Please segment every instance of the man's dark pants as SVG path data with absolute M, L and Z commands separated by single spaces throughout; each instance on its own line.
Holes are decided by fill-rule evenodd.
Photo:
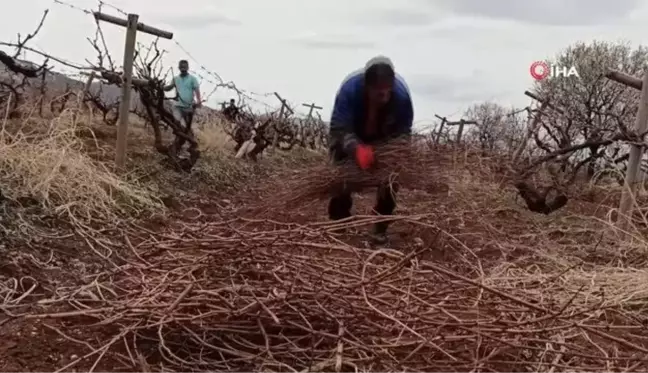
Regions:
M 398 184 L 394 182 L 390 183 L 385 180 L 378 188 L 374 210 L 378 215 L 392 215 L 396 206 L 395 195 L 398 191 Z M 351 210 L 353 203 L 351 192 L 343 190 L 331 198 L 328 207 L 329 218 L 333 220 L 343 219 L 351 216 Z M 331 156 L 333 163 L 339 165 L 348 159 L 347 155 L 339 149 L 331 149 Z M 390 222 L 380 222 L 375 225 L 375 232 L 381 234 L 386 232 Z
M 172 112 L 174 117 L 180 124 L 185 133 L 190 134 L 193 128 L 191 128 L 194 114 L 194 110 L 192 106 L 187 108 L 184 107 L 174 106 Z M 178 150 L 183 146 L 186 141 L 185 138 L 177 137 L 175 141 L 175 145 L 177 150 Z
M 193 107 L 184 107 L 174 106 L 172 112 L 174 117 L 182 126 L 186 133 L 190 133 L 194 114 L 194 110 Z

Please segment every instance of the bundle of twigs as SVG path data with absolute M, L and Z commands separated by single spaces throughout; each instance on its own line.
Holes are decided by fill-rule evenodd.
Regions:
M 350 192 L 361 192 L 370 188 L 375 188 L 383 184 L 396 183 L 402 186 L 413 187 L 423 181 L 430 185 L 429 178 L 442 177 L 435 174 L 435 169 L 440 169 L 442 161 L 438 158 L 439 153 L 433 149 L 415 144 L 408 141 L 399 140 L 375 146 L 376 163 L 368 170 L 359 169 L 352 156 L 338 165 L 331 162 L 296 170 L 286 174 L 278 175 L 282 180 L 282 191 L 272 191 L 272 204 L 297 205 L 311 201 L 324 199 L 332 196 L 344 190 Z
M 637 300 L 615 300 L 571 281 L 563 281 L 561 274 L 530 282 L 528 277 L 484 278 L 474 281 L 444 266 L 419 259 L 427 248 L 405 254 L 388 251 L 362 251 L 346 245 L 329 244 L 321 230 L 280 224 L 271 230 L 249 220 L 197 226 L 175 236 L 157 237 L 138 245 L 138 262 L 129 263 L 96 277 L 91 284 L 82 288 L 58 289 L 59 299 L 48 301 L 75 307 L 76 311 L 34 317 L 89 317 L 97 321 L 83 332 L 110 331 L 89 357 L 100 360 L 108 351 L 123 362 L 126 369 L 179 370 L 184 371 L 469 371 L 580 371 L 643 370 L 647 368 L 648 345 L 644 324 L 646 318 L 627 309 Z

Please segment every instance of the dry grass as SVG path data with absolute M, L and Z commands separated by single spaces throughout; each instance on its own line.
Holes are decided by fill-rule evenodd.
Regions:
M 225 125 L 222 119 L 218 118 L 214 118 L 207 122 L 199 122 L 194 125 L 194 132 L 197 140 L 200 145 L 200 150 L 202 154 L 206 154 L 209 156 L 216 154 L 221 155 L 224 153 L 233 153 L 234 146 L 234 142 L 224 129 Z
M 266 149 L 259 157 L 258 164 L 244 159 L 234 159 L 234 142 L 224 129 L 226 125 L 221 118 L 210 118 L 208 122 L 199 122 L 194 125 L 194 131 L 200 147 L 201 157 L 195 172 L 206 183 L 227 187 L 233 187 L 239 191 L 252 189 L 256 187 L 265 185 L 264 179 L 270 179 L 279 170 L 289 169 L 320 161 L 324 154 L 323 150 L 314 150 L 297 147 L 288 151 L 277 150 L 270 148 Z
M 25 105 L 24 119 L 4 120 L 0 136 L 0 191 L 11 203 L 10 211 L 27 216 L 31 214 L 59 218 L 66 220 L 116 222 L 120 219 L 143 215 L 150 212 L 165 214 L 166 208 L 161 200 L 170 196 L 181 201 L 199 200 L 206 195 L 251 187 L 250 179 L 261 175 L 269 169 L 301 163 L 303 159 L 313 156 L 311 151 L 273 152 L 258 164 L 233 158 L 235 144 L 224 130 L 224 125 L 219 117 L 205 119 L 194 126 L 201 152 L 201 159 L 191 175 L 175 173 L 159 161 L 163 158 L 152 147 L 152 132 L 136 117 L 132 117 L 128 140 L 128 172 L 117 175 L 113 169 L 116 128 L 107 126 L 98 119 L 89 118 L 87 113 L 81 113 L 74 122 L 74 110 L 70 109 L 59 115 L 46 114 L 47 120 L 36 116 L 37 107 L 29 103 Z M 170 132 L 164 132 L 164 141 L 171 141 Z
M 77 136 L 78 124 L 71 120 L 72 112 L 66 112 L 50 121 L 29 119 L 22 123 L 5 123 L 0 134 L 0 183 L 4 195 L 13 202 L 37 204 L 44 214 L 86 220 L 101 219 L 105 221 L 115 220 L 119 215 L 133 214 L 149 209 L 157 209 L 161 207 L 159 200 L 144 186 L 129 182 L 118 176 L 106 165 L 89 157 L 86 143 Z

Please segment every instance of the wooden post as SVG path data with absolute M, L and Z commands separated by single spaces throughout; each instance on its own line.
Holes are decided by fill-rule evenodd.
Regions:
M 459 122 L 458 126 L 459 126 L 456 138 L 456 142 L 458 146 L 460 144 L 465 122 L 462 118 Z
M 119 26 L 126 27 L 126 34 L 123 66 L 124 70 L 121 78 L 122 88 L 122 92 L 119 113 L 119 119 L 116 148 L 115 162 L 117 169 L 124 168 L 126 156 L 126 143 L 128 131 L 128 122 L 130 109 L 132 78 L 133 65 L 136 36 L 138 30 L 149 34 L 168 39 L 173 39 L 173 33 L 148 26 L 138 22 L 139 18 L 138 14 L 128 14 L 128 18 L 124 19 L 104 14 L 100 12 L 92 12 L 96 20 L 111 23 Z
M 445 118 L 443 118 L 442 122 L 441 122 L 439 130 L 436 137 L 436 143 L 438 144 L 440 143 L 440 139 L 442 134 L 442 132 L 446 123 L 447 123 L 447 119 Z
M 441 124 L 436 136 L 435 141 L 438 145 L 440 142 L 440 140 L 444 127 L 448 122 L 446 117 L 442 117 L 436 114 L 435 113 L 435 117 L 441 120 Z
M 632 145 L 630 152 L 628 167 L 626 172 L 624 186 L 619 207 L 619 214 L 617 222 L 617 227 L 622 230 L 626 229 L 630 219 L 633 201 L 637 187 L 636 182 L 643 151 L 642 147 L 638 145 Z M 648 67 L 644 73 L 643 81 L 641 85 L 635 84 L 634 85 L 628 84 L 624 81 L 620 81 L 619 76 L 606 76 L 609 78 L 630 86 L 636 89 L 640 87 L 641 93 L 638 111 L 635 123 L 635 130 L 637 134 L 642 135 L 646 130 L 648 126 Z
M 124 168 L 126 155 L 126 143 L 128 131 L 128 124 L 131 96 L 131 85 L 133 66 L 135 44 L 136 40 L 137 26 L 139 16 L 135 14 L 129 14 L 128 17 L 123 66 L 123 78 L 121 100 L 119 110 L 119 120 L 117 133 L 117 137 L 115 161 L 116 167 L 119 169 Z
M 302 145 L 306 142 L 308 137 L 314 135 L 315 127 L 315 123 L 313 120 L 313 112 L 315 109 L 320 110 L 324 108 L 318 106 L 314 103 L 309 104 L 303 103 L 302 105 L 309 108 L 309 112 L 306 119 L 302 123 L 302 125 L 300 129 Z
M 440 139 L 442 135 L 442 132 L 446 123 L 446 119 L 444 118 L 441 123 L 438 131 L 437 134 L 435 141 L 438 145 L 440 143 Z
M 275 132 L 273 136 L 273 140 L 272 147 L 274 148 L 278 147 L 278 144 L 279 132 L 276 124 L 273 124 L 275 131 Z M 283 120 L 284 112 L 284 106 L 282 102 L 282 107 L 281 105 L 279 116 L 279 120 Z
M 170 40 L 173 39 L 173 33 L 149 26 L 142 23 L 136 22 L 136 30 L 149 34 Z M 116 17 L 98 12 L 93 12 L 95 19 L 128 28 L 128 20 L 126 19 Z
M 274 94 L 281 103 L 282 104 L 281 108 L 282 110 L 282 115 L 286 115 L 285 116 L 289 115 L 294 114 L 294 111 L 286 104 L 286 100 L 281 97 L 277 92 L 274 92 Z M 288 114 L 285 113 L 287 112 L 283 109 L 287 109 L 288 113 Z
M 316 109 L 319 110 L 323 109 L 322 107 L 314 105 L 316 104 L 314 103 L 309 104 L 303 103 L 302 105 L 310 108 L 307 118 L 307 120 L 311 119 L 313 111 Z
M 468 120 L 462 119 L 458 121 L 448 121 L 446 117 L 440 117 L 439 115 L 435 114 L 437 118 L 442 120 L 442 127 L 444 122 L 446 126 L 459 126 L 458 131 L 456 136 L 456 140 L 457 144 L 461 141 L 463 131 L 465 125 L 478 125 L 477 121 L 472 120 Z M 441 134 L 441 128 L 437 136 L 437 143 L 440 138 Z
M 609 79 L 625 85 L 633 88 L 638 90 L 642 90 L 643 85 L 642 80 L 619 71 L 611 70 L 605 74 L 605 77 Z
M 286 104 L 286 100 L 281 97 L 277 92 L 274 92 L 274 94 L 281 103 L 282 104 L 280 109 L 279 120 L 284 120 L 289 115 L 294 113 L 294 111 Z M 273 147 L 275 148 L 279 146 L 278 143 L 279 132 L 276 126 L 275 124 L 275 133 L 273 137 Z M 286 114 L 286 111 L 290 112 L 288 113 L 290 114 Z

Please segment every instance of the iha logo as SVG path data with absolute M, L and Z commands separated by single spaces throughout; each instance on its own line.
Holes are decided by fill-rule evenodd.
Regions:
M 550 65 L 545 62 L 541 61 L 536 61 L 531 64 L 530 69 L 530 73 L 533 79 L 540 81 L 549 78 L 566 77 L 570 77 L 574 76 L 580 78 L 579 74 L 577 70 L 574 66 L 568 67 L 564 66 Z

